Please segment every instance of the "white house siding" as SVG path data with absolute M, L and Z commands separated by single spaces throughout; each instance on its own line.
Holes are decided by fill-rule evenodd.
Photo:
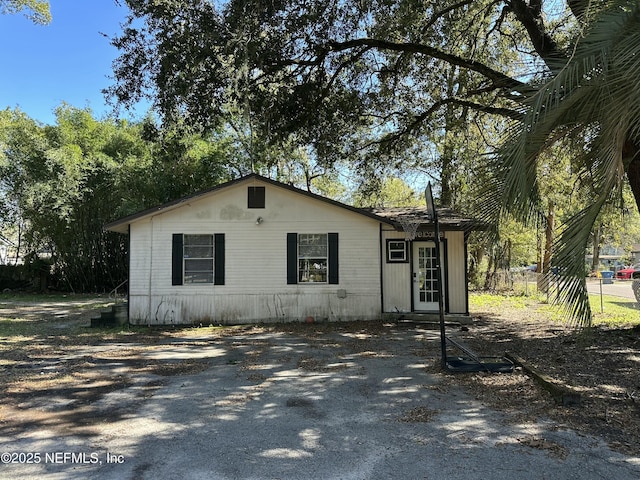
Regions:
M 384 312 L 408 312 L 412 311 L 411 298 L 411 266 L 409 262 L 399 263 L 387 263 L 386 256 L 387 240 L 392 239 L 404 239 L 405 233 L 393 230 L 383 230 L 382 235 L 383 242 L 382 243 L 384 250 L 382 254 L 383 290 Z M 410 256 L 409 250 L 408 255 Z
M 383 291 L 383 311 L 391 313 L 396 312 L 411 312 L 413 308 L 411 296 L 412 285 L 411 280 L 411 263 L 386 263 L 386 244 L 388 239 L 404 239 L 404 233 L 385 229 L 382 233 L 382 244 L 385 249 L 382 253 Z M 446 241 L 447 263 L 446 268 L 447 282 L 445 295 L 448 295 L 448 313 L 455 314 L 467 314 L 466 265 L 464 239 L 464 231 L 446 231 L 442 233 Z M 412 250 L 411 245 L 408 245 L 408 255 Z M 426 240 L 432 238 L 432 234 L 427 234 Z
M 169 211 L 131 223 L 130 282 L 130 322 L 140 324 L 245 323 L 259 321 L 279 321 L 302 320 L 312 316 L 317 321 L 380 318 L 381 312 L 379 263 L 374 259 L 380 258 L 379 221 L 256 179 L 252 179 L 217 191 Z M 225 285 L 199 284 L 172 285 L 171 276 L 172 237 L 174 233 L 191 234 L 225 234 Z M 287 233 L 339 233 L 339 284 L 287 284 Z M 266 209 L 247 209 L 247 186 L 266 186 Z M 255 224 L 258 217 L 264 219 L 260 225 Z
M 464 237 L 464 232 L 460 231 L 445 231 L 444 235 L 447 242 L 447 265 L 449 313 L 456 314 L 468 314 L 467 295 L 466 261 Z

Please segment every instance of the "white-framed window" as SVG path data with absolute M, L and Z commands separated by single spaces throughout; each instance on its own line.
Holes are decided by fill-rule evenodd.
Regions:
M 183 237 L 183 270 L 184 274 L 183 279 L 183 284 L 200 283 L 214 283 L 214 236 L 203 234 L 185 234 Z
M 206 284 L 225 285 L 225 233 L 205 234 L 191 234 L 173 233 L 172 237 L 171 258 L 171 279 L 172 285 L 198 284 Z
M 286 233 L 286 250 L 287 254 L 286 271 L 287 284 L 340 284 L 339 267 L 339 233 Z
M 328 234 L 298 234 L 298 283 L 328 283 Z
M 388 239 L 387 242 L 387 262 L 390 263 L 398 262 L 399 263 L 408 261 L 407 248 L 407 242 L 403 240 Z

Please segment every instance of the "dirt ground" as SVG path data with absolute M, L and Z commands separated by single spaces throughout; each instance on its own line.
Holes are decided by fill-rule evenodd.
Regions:
M 488 374 L 484 373 L 448 375 L 448 381 L 466 385 L 478 399 L 493 407 L 510 413 L 516 421 L 546 417 L 557 423 L 559 428 L 566 427 L 603 438 L 614 449 L 623 453 L 640 455 L 640 327 L 615 328 L 597 327 L 580 331 L 548 320 L 531 308 L 522 311 L 490 312 L 477 314 L 468 331 L 456 332 L 455 336 L 473 348 L 475 352 L 490 356 L 511 352 L 522 358 L 537 371 L 550 377 L 556 384 L 567 387 L 580 395 L 580 404 L 570 406 L 559 405 L 552 395 L 538 384 L 520 367 L 510 374 Z
M 559 429 L 564 427 L 597 436 L 607 441 L 612 448 L 626 454 L 640 456 L 640 375 L 640 328 L 612 329 L 597 328 L 580 332 L 546 320 L 533 310 L 518 312 L 479 312 L 468 328 L 451 331 L 452 336 L 484 355 L 502 355 L 506 351 L 514 352 L 545 374 L 577 390 L 583 399 L 577 406 L 559 406 L 550 394 L 520 369 L 508 374 L 465 373 L 453 374 L 440 371 L 438 348 L 421 351 L 430 372 L 440 376 L 444 385 L 463 385 L 485 404 L 507 413 L 514 423 L 543 418 L 552 420 Z M 149 374 L 170 376 L 199 372 L 209 367 L 207 363 L 194 360 L 171 362 L 141 360 L 141 353 L 164 347 L 179 333 L 184 346 L 185 332 L 194 331 L 193 345 L 208 346 L 198 329 L 163 330 L 139 329 L 123 332 L 85 328 L 102 300 L 84 300 L 76 302 L 8 303 L 0 300 L 0 319 L 13 319 L 21 324 L 21 336 L 4 336 L 0 345 L 0 429 L 18 434 L 27 429 L 54 425 L 62 431 L 89 432 L 93 424 L 105 421 L 96 409 L 102 395 L 125 387 L 132 376 Z M 284 325 L 207 330 L 209 336 L 237 335 L 239 331 L 278 330 L 313 337 L 335 328 L 351 331 L 354 336 L 372 334 L 379 338 L 391 330 L 389 325 L 381 323 L 355 323 L 351 324 Z M 150 395 L 163 385 L 161 380 L 145 384 L 139 395 Z M 86 346 L 104 345 L 99 356 L 91 355 Z M 301 359 L 298 368 L 313 369 L 312 359 Z M 101 363 L 110 364 L 110 370 L 97 368 Z M 415 411 L 415 415 L 421 418 L 426 412 Z M 121 367 L 112 369 L 115 359 Z M 109 409 L 108 416 L 119 414 Z M 544 449 L 546 445 L 529 445 Z M 370 355 L 384 354 L 371 351 Z

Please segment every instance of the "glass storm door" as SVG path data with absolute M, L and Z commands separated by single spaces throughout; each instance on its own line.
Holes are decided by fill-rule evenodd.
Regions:
M 413 267 L 412 271 L 413 281 L 413 306 L 414 311 L 438 311 L 438 292 L 435 247 L 434 242 L 413 242 Z

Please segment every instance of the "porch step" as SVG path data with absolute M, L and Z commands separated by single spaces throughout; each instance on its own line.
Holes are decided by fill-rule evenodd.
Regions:
M 92 317 L 90 325 L 93 328 L 100 328 L 121 326 L 127 324 L 128 324 L 128 302 L 120 303 L 112 306 L 110 310 L 100 312 L 100 316 Z
M 393 322 L 399 326 L 428 328 L 438 329 L 440 325 L 440 318 L 438 313 L 396 312 L 398 313 L 385 313 L 382 320 Z M 457 314 L 445 314 L 445 327 L 458 328 L 464 325 L 468 325 L 472 323 L 471 317 L 467 315 Z

